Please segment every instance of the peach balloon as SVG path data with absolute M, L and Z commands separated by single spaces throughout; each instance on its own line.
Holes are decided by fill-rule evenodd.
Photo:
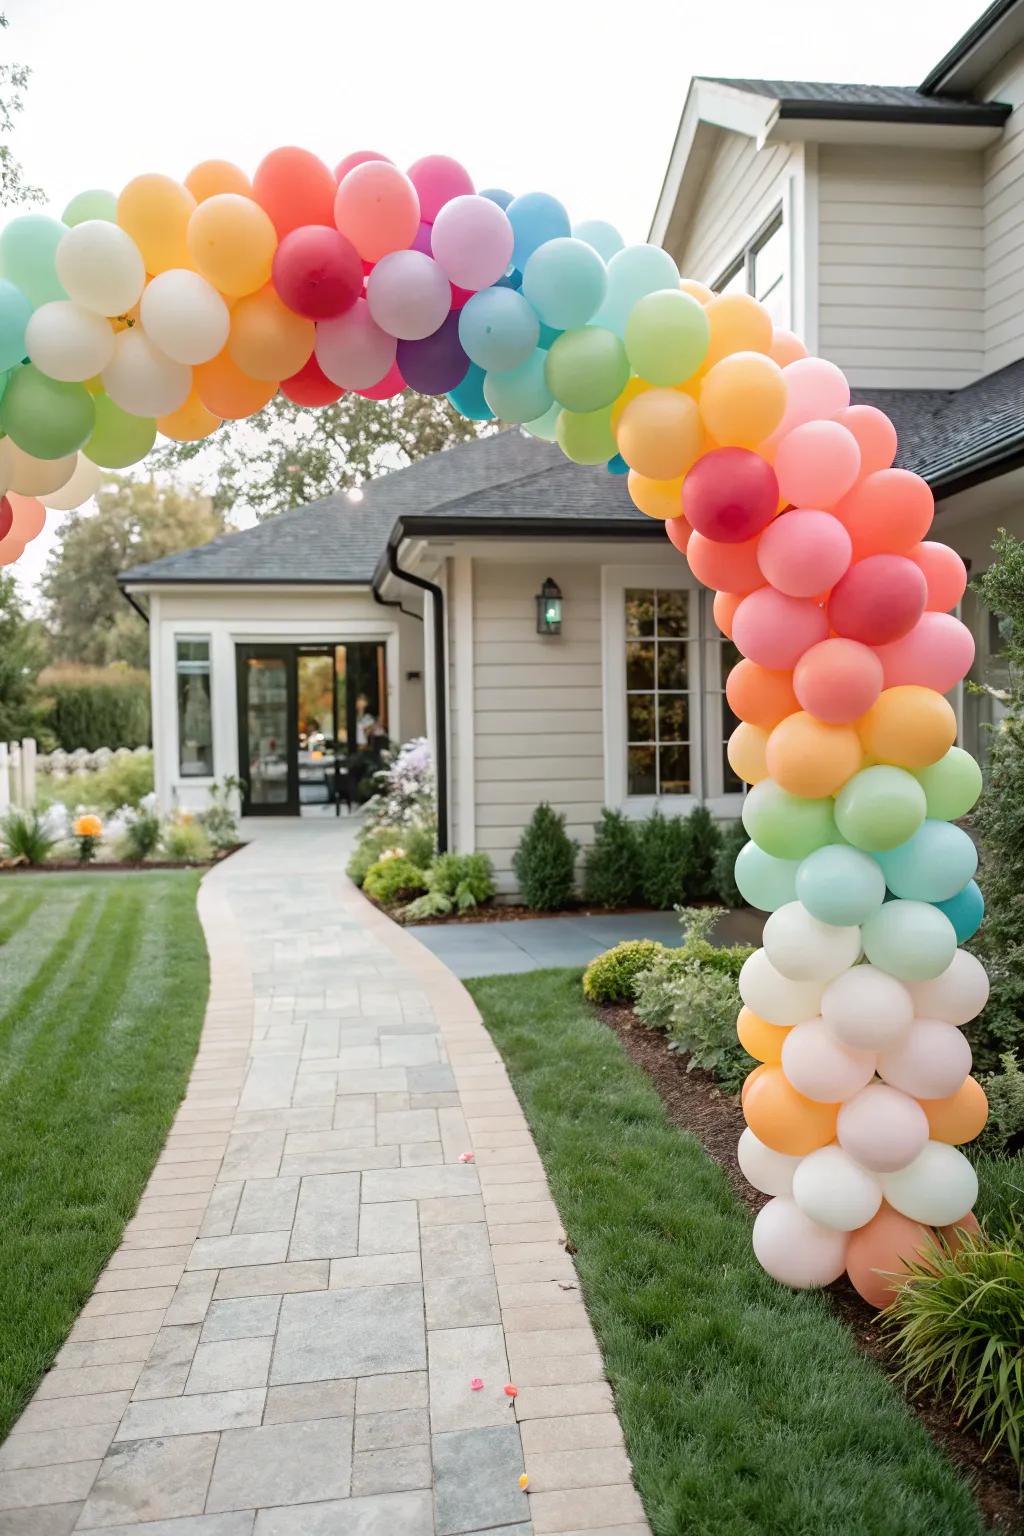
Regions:
M 190 218 L 196 206 L 196 199 L 188 188 L 169 177 L 158 174 L 145 174 L 130 180 L 119 196 L 117 206 L 117 224 L 131 236 L 143 257 L 147 273 L 154 275 L 175 268 L 191 266 L 186 237 Z
M 928 594 L 925 608 L 931 611 L 947 612 L 956 607 L 965 592 L 967 581 L 967 570 L 963 560 L 952 548 L 939 542 L 928 540 L 910 548 L 906 553 L 921 569 L 925 576 Z
M 947 1097 L 924 1100 L 921 1106 L 927 1118 L 931 1139 L 954 1144 L 963 1144 L 974 1140 L 984 1128 L 988 1118 L 988 1102 L 984 1090 L 975 1078 L 968 1076 L 956 1091 Z
M 759 1140 L 775 1151 L 797 1156 L 806 1155 L 834 1139 L 839 1105 L 816 1102 L 799 1093 L 792 1085 L 781 1067 L 765 1066 L 748 1090 L 744 1107 L 745 1120 Z
M 0 569 L 9 566 L 17 562 L 24 553 L 24 544 L 16 538 L 12 530 L 0 540 Z
M 46 518 L 46 510 L 42 502 L 37 498 L 8 491 L 7 496 L 13 515 L 13 521 L 8 536 L 18 541 L 23 545 L 33 540 L 42 532 Z
M 684 516 L 671 517 L 665 521 L 665 529 L 670 541 L 679 553 L 686 555 L 688 551 L 692 530 Z
M 882 665 L 887 688 L 911 683 L 946 694 L 970 671 L 975 655 L 975 642 L 970 630 L 952 614 L 926 611 L 907 634 L 892 643 L 876 647 L 875 651 Z
M 733 624 L 733 642 L 746 657 L 771 670 L 791 670 L 808 648 L 825 639 L 828 634 L 828 621 L 824 610 L 813 601 L 788 596 L 766 586 L 750 594 L 738 607 Z M 735 545 L 726 548 L 741 549 L 747 546 Z
M 766 308 L 750 295 L 734 293 L 714 296 L 705 306 L 710 332 L 709 347 L 702 366 L 705 373 L 724 357 L 737 352 L 755 352 L 767 354 L 772 342 L 773 330 L 771 318 Z
M 195 367 L 193 374 L 194 391 L 203 405 L 213 414 L 223 419 L 241 419 L 263 408 L 277 391 L 277 382 L 254 380 L 241 371 L 226 350 L 209 362 Z
M 704 376 L 700 391 L 700 413 L 707 430 L 718 445 L 752 448 L 769 436 L 782 418 L 786 401 L 786 390 L 782 369 L 768 357 L 757 351 L 741 351 L 722 358 Z
M 221 424 L 221 419 L 205 406 L 197 394 L 193 391 L 183 405 L 176 411 L 157 418 L 157 428 L 165 436 L 175 441 L 188 442 L 200 441 L 211 435 Z
M 758 536 L 741 543 L 726 544 L 709 539 L 697 532 L 693 532 L 686 547 L 687 558 L 694 576 L 706 587 L 732 594 L 750 594 L 763 585 L 763 576 L 757 561 Z
M 846 1268 L 851 1283 L 864 1300 L 880 1309 L 889 1303 L 907 1270 L 907 1262 L 919 1259 L 927 1250 L 932 1238 L 928 1228 L 904 1216 L 884 1203 L 877 1215 L 850 1236 L 846 1257 Z
M 234 193 L 227 192 L 211 195 L 198 205 L 188 224 L 188 252 L 195 269 L 223 294 L 237 298 L 255 292 L 270 281 L 273 257 L 277 246 L 277 234 L 267 213 L 253 199 Z
M 802 598 L 817 597 L 841 579 L 850 563 L 852 549 L 850 537 L 842 523 L 829 513 L 815 510 L 793 510 L 775 518 L 762 532 L 758 552 L 758 561 L 767 581 L 777 590 L 790 596 Z
M 732 732 L 727 745 L 727 756 L 729 764 L 740 779 L 749 784 L 755 784 L 768 775 L 765 756 L 768 736 L 764 729 L 742 721 Z
M 779 1026 L 769 1023 L 744 1005 L 740 1010 L 737 1020 L 737 1036 L 744 1050 L 757 1061 L 766 1064 L 777 1065 L 781 1062 L 783 1043 L 791 1031 L 790 1026 Z
M 741 1089 L 741 1107 L 745 1106 L 749 1092 L 755 1082 L 765 1073 L 769 1070 L 768 1064 L 761 1064 L 751 1070 L 745 1079 Z
M 245 173 L 231 162 L 217 159 L 210 159 L 200 163 L 191 170 L 183 182 L 198 203 L 221 193 L 231 193 L 252 198 L 252 185 Z
M 611 424 L 613 431 L 617 430 L 619 420 L 624 409 L 633 400 L 656 386 L 634 375 L 630 377 L 611 408 Z
M 848 430 L 857 440 L 861 456 L 861 475 L 865 476 L 879 470 L 889 468 L 894 460 L 897 448 L 897 432 L 890 419 L 880 409 L 867 405 L 860 404 L 849 406 L 835 414 L 833 419 Z
M 683 475 L 667 480 L 655 479 L 641 475 L 631 468 L 627 478 L 627 488 L 634 505 L 648 516 L 661 520 L 678 519 L 682 514 L 682 495 Z
M 797 426 L 781 440 L 775 453 L 774 465 L 782 498 L 798 507 L 829 508 L 845 496 L 857 480 L 861 465 L 860 449 L 856 439 L 846 428 L 833 421 L 810 421 Z M 822 581 L 818 589 L 830 583 Z
M 954 1253 L 964 1246 L 963 1241 L 964 1236 L 976 1237 L 982 1233 L 983 1229 L 973 1211 L 968 1211 L 959 1221 L 946 1225 L 939 1226 L 936 1231 L 944 1240 L 949 1249 Z
M 875 703 L 859 722 L 858 729 L 865 751 L 877 762 L 913 770 L 927 767 L 939 760 L 955 742 L 957 725 L 953 708 L 942 695 L 928 688 L 916 686 L 898 686 L 885 689 Z
M 833 725 L 847 724 L 860 718 L 874 703 L 881 693 L 884 680 L 883 665 L 876 651 L 860 642 L 841 638 L 829 638 L 810 648 L 799 659 L 793 673 L 793 691 L 802 708 L 817 719 Z
M 420 220 L 420 206 L 415 186 L 405 174 L 390 162 L 374 160 L 362 163 L 348 172 L 338 185 L 333 209 L 335 225 L 353 244 L 364 261 L 375 262 L 391 251 L 410 247 L 418 231 Z
M 889 468 L 876 471 L 863 478 L 835 507 L 835 513 L 843 522 L 852 537 L 855 561 L 873 554 L 888 553 L 905 554 L 924 539 L 934 519 L 934 498 L 928 483 L 908 470 Z
M 808 356 L 808 349 L 796 334 L 787 329 L 776 329 L 774 333 L 768 355 L 781 367 Z
M 695 298 L 704 306 L 716 297 L 714 290 L 698 280 L 686 278 L 681 278 L 679 284 L 680 290 Z
M 628 465 L 640 475 L 657 480 L 670 481 L 683 476 L 700 454 L 703 444 L 701 421 L 696 403 L 688 396 L 673 389 L 659 388 L 644 392 L 628 403 L 620 416 L 616 436 L 619 452 Z
M 305 365 L 312 353 L 316 334 L 314 323 L 286 306 L 270 285 L 239 300 L 232 312 L 227 350 L 235 364 L 249 377 L 263 381 L 289 378 Z
M 845 1151 L 864 1166 L 876 1172 L 891 1172 L 903 1168 L 916 1158 L 928 1142 L 928 1123 L 924 1110 L 914 1098 L 886 1084 L 875 1082 L 868 1085 L 839 1108 L 836 1136 Z
M 799 709 L 800 704 L 794 690 L 794 675 L 787 670 L 770 670 L 744 657 L 730 671 L 726 684 L 726 699 L 734 714 L 740 719 L 770 732 L 782 720 Z
M 863 752 L 857 731 L 848 725 L 825 723 L 803 710 L 790 715 L 776 726 L 767 739 L 765 759 L 767 773 L 787 792 L 806 798 L 822 798 L 835 794 L 863 765 Z

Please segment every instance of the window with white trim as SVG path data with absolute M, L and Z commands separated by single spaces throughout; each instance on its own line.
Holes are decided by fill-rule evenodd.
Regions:
M 210 642 L 208 638 L 182 638 L 176 638 L 176 676 L 179 764 L 179 772 L 182 777 L 211 777 L 213 773 L 213 757 Z
M 712 286 L 719 293 L 749 293 L 766 306 L 776 326 L 785 328 L 791 324 L 791 311 L 789 273 L 789 237 L 780 205 L 758 230 Z

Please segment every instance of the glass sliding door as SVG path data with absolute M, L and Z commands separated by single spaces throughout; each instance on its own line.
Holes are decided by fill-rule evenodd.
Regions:
M 297 746 L 295 728 L 295 680 L 294 647 L 240 646 L 238 652 L 239 739 L 241 776 L 245 782 L 243 814 L 296 814 L 298 806 Z

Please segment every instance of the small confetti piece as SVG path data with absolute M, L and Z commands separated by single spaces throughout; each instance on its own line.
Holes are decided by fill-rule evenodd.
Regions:
M 529 1479 L 527 1474 L 524 1473 L 519 1476 L 518 1485 L 521 1490 L 525 1490 L 528 1485 Z
M 470 1387 L 473 1392 L 483 1390 L 484 1384 L 482 1378 L 473 1378 L 470 1383 Z
M 504 1389 L 504 1394 L 510 1398 L 514 1398 L 518 1396 L 518 1388 L 510 1383 L 505 1385 Z
M 460 1153 L 459 1162 L 464 1164 L 473 1163 L 475 1160 L 475 1153 L 468 1151 Z

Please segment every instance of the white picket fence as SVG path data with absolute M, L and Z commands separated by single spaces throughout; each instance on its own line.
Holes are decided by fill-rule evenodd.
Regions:
M 37 764 L 37 745 L 34 739 L 26 738 L 19 742 L 0 742 L 0 815 L 4 814 L 13 806 L 29 808 L 35 804 L 36 798 Z

